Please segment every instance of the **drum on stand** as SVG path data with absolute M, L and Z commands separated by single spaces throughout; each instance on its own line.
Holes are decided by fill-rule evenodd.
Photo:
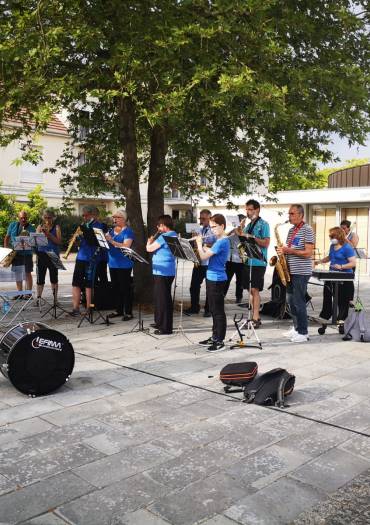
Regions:
M 38 322 L 25 322 L 17 325 L 8 330 L 0 341 L 0 370 L 20 392 L 33 396 L 44 395 L 56 390 L 66 382 L 72 373 L 74 365 L 74 350 L 68 339 L 58 331 L 51 329 L 46 325 Z

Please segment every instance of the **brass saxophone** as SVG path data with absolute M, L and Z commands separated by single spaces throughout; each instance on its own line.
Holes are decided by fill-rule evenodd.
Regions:
M 271 266 L 275 266 L 276 270 L 283 285 L 287 287 L 287 283 L 291 280 L 288 266 L 287 261 L 285 255 L 276 255 L 270 258 L 269 265 Z M 280 236 L 278 232 L 278 228 L 290 221 L 286 221 L 283 223 L 277 224 L 274 229 L 276 239 L 277 243 L 277 247 L 282 247 L 283 245 Z
M 68 245 L 67 249 L 64 255 L 63 254 L 63 259 L 68 259 L 68 257 L 73 246 L 78 236 L 82 234 L 82 231 L 80 226 L 78 226 L 71 238 Z

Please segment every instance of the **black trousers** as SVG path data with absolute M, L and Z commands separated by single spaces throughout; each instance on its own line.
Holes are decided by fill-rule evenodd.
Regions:
M 173 305 L 171 291 L 172 283 L 174 279 L 174 276 L 162 276 L 154 275 L 154 285 L 153 289 L 154 299 L 154 320 L 159 330 L 165 333 L 172 333 L 173 325 Z
M 203 280 L 206 278 L 207 266 L 203 266 L 199 265 L 200 266 L 194 266 L 192 273 L 191 283 L 190 287 L 191 305 L 191 310 L 197 314 L 200 310 L 200 291 Z M 208 301 L 208 297 L 206 292 L 206 300 L 204 309 L 207 313 L 209 310 Z
M 354 285 L 353 281 L 344 281 L 339 283 L 338 284 L 338 320 L 343 321 L 347 318 L 349 309 L 349 302 L 353 299 L 354 293 Z M 323 303 L 321 312 L 319 316 L 325 319 L 332 318 L 333 309 L 334 283 L 329 281 L 325 283 L 323 293 Z
M 54 284 L 58 284 L 58 271 L 52 262 L 49 256 L 44 252 L 38 252 L 37 257 L 37 285 L 44 285 L 45 281 L 46 271 L 49 270 L 50 283 Z
M 226 318 L 224 306 L 224 295 L 225 285 L 226 281 L 211 281 L 207 279 L 206 282 L 208 300 L 209 304 L 209 308 L 213 319 L 212 336 L 215 341 L 223 342 L 226 334 L 227 323 Z
M 235 274 L 236 278 L 236 291 L 235 295 L 237 299 L 241 299 L 243 296 L 243 269 L 245 265 L 242 263 L 233 262 L 228 260 L 226 264 L 227 281 L 226 281 L 224 294 L 226 296 L 232 279 Z
M 132 284 L 131 273 L 132 269 L 110 268 L 110 274 L 112 283 L 117 296 L 117 313 L 122 314 L 132 315 Z

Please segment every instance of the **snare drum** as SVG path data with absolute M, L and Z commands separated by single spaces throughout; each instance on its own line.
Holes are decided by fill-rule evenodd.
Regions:
M 68 339 L 58 331 L 51 329 L 46 325 L 38 322 L 25 322 L 17 325 L 8 330 L 0 341 L 0 370 L 19 391 L 32 396 L 45 395 L 61 387 L 68 379 L 72 373 L 74 365 L 74 350 Z

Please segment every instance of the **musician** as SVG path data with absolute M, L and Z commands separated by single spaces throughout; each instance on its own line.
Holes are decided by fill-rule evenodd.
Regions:
M 9 224 L 7 231 L 7 233 L 4 238 L 4 247 L 9 248 L 9 247 L 13 248 L 16 237 L 20 236 L 22 232 L 27 232 L 28 236 L 31 232 L 35 232 L 35 227 L 29 223 L 27 212 L 23 210 L 18 213 L 18 221 L 14 221 Z M 25 290 L 32 290 L 33 284 L 32 274 L 33 268 L 33 256 L 31 248 L 30 250 L 18 251 L 12 262 L 12 267 L 23 266 L 25 267 Z M 18 291 L 22 291 L 23 287 L 23 280 L 20 281 L 16 281 L 16 286 Z
M 351 231 L 351 221 L 347 220 L 343 220 L 340 224 L 340 228 L 344 231 L 346 239 L 353 247 L 354 248 L 356 248 L 359 242 L 359 237 L 357 233 L 353 231 Z
M 235 292 L 236 298 L 235 303 L 241 303 L 243 296 L 243 276 L 244 264 L 240 256 L 238 246 L 240 242 L 237 229 L 233 229 L 228 235 L 229 240 L 230 244 L 230 254 L 229 259 L 226 264 L 226 268 L 227 280 L 224 293 L 226 297 L 231 281 L 234 275 L 236 279 L 236 285 Z M 238 218 L 241 225 L 247 216 L 239 213 Z
M 48 242 L 46 246 L 41 246 L 37 247 L 37 299 L 41 298 L 45 283 L 46 270 L 49 270 L 49 277 L 53 294 L 56 301 L 58 289 L 58 270 L 54 265 L 46 252 L 51 251 L 59 256 L 62 236 L 60 226 L 55 223 L 55 212 L 51 209 L 47 208 L 43 213 L 42 218 L 42 224 L 37 227 L 36 232 L 39 233 L 43 233 L 47 238 Z
M 356 254 L 354 248 L 346 238 L 345 232 L 342 227 L 334 227 L 329 230 L 330 246 L 329 255 L 320 260 L 315 261 L 315 265 L 325 263 L 330 263 L 329 269 L 338 272 L 342 272 L 352 276 L 356 265 Z M 354 285 L 353 280 L 338 282 L 338 323 L 344 322 L 348 315 L 349 306 L 354 294 Z M 324 286 L 323 295 L 323 303 L 320 317 L 324 319 L 328 319 L 332 316 L 333 308 L 334 282 L 326 281 Z
M 190 308 L 186 309 L 184 313 L 189 316 L 193 314 L 198 314 L 200 310 L 200 291 L 202 283 L 206 276 L 208 260 L 204 260 L 200 265 L 194 266 L 192 273 L 191 283 L 190 288 L 191 304 Z M 201 210 L 199 218 L 201 227 L 200 233 L 203 239 L 203 244 L 209 247 L 214 243 L 216 239 L 212 232 L 209 224 L 212 213 L 207 209 Z M 208 317 L 212 314 L 209 313 L 207 294 L 204 309 L 204 317 Z
M 106 225 L 95 219 L 99 212 L 95 205 L 85 205 L 82 210 L 83 223 L 80 227 L 82 231 L 82 236 L 80 236 L 80 247 L 76 259 L 75 267 L 72 280 L 72 298 L 73 308 L 70 314 L 75 317 L 80 315 L 79 307 L 81 296 L 81 289 L 85 288 L 87 309 L 90 307 L 92 295 L 92 287 L 97 278 L 97 267 L 100 263 L 99 258 L 99 252 L 97 242 L 93 230 L 94 227 L 106 230 Z
M 158 217 L 157 226 L 157 234 L 148 239 L 146 247 L 147 252 L 153 253 L 152 262 L 152 270 L 154 282 L 154 287 L 153 291 L 154 297 L 154 323 L 152 326 L 156 328 L 155 335 L 171 334 L 173 327 L 173 303 L 171 293 L 171 288 L 176 272 L 176 260 L 166 242 L 165 237 L 176 237 L 177 235 L 173 228 L 173 222 L 171 216 L 167 215 L 162 215 Z
M 260 293 L 263 289 L 264 285 L 264 276 L 266 271 L 267 261 L 267 252 L 270 241 L 270 229 L 269 224 L 260 217 L 260 205 L 258 201 L 250 198 L 245 205 L 247 218 L 251 221 L 243 230 L 242 236 L 254 240 L 261 251 L 263 256 L 262 260 L 253 258 L 247 259 L 244 266 L 243 279 L 243 285 L 245 289 L 250 290 L 252 309 L 252 320 L 254 328 L 258 328 L 261 326 L 260 311 Z
M 135 238 L 133 230 L 127 225 L 127 214 L 125 210 L 119 209 L 113 214 L 113 228 L 106 234 L 106 238 L 110 244 L 110 248 L 108 252 L 108 262 L 111 279 L 114 289 L 117 293 L 118 300 L 116 312 L 108 315 L 109 318 L 122 317 L 122 320 L 127 321 L 133 318 L 132 311 L 132 305 L 131 276 L 133 265 L 133 261 L 124 255 L 120 249 L 124 247 L 130 248 Z
M 209 261 L 207 268 L 206 281 L 207 293 L 210 311 L 213 319 L 212 336 L 204 341 L 198 343 L 203 346 L 207 346 L 210 353 L 224 349 L 224 340 L 226 333 L 227 324 L 224 306 L 224 295 L 225 285 L 227 281 L 226 266 L 230 251 L 230 243 L 225 233 L 226 223 L 225 217 L 221 214 L 216 214 L 210 217 L 210 227 L 217 240 L 210 248 L 203 244 L 202 236 L 198 236 L 196 240 L 200 259 Z
M 292 225 L 288 233 L 286 246 L 276 248 L 278 255 L 286 255 L 287 262 L 289 269 L 291 280 L 287 287 L 287 297 L 294 326 L 290 331 L 284 334 L 293 342 L 298 343 L 308 341 L 308 325 L 306 300 L 307 286 L 309 280 L 312 273 L 312 259 L 315 240 L 312 228 L 304 222 L 304 209 L 302 205 L 298 204 L 292 204 L 289 210 L 289 221 Z

